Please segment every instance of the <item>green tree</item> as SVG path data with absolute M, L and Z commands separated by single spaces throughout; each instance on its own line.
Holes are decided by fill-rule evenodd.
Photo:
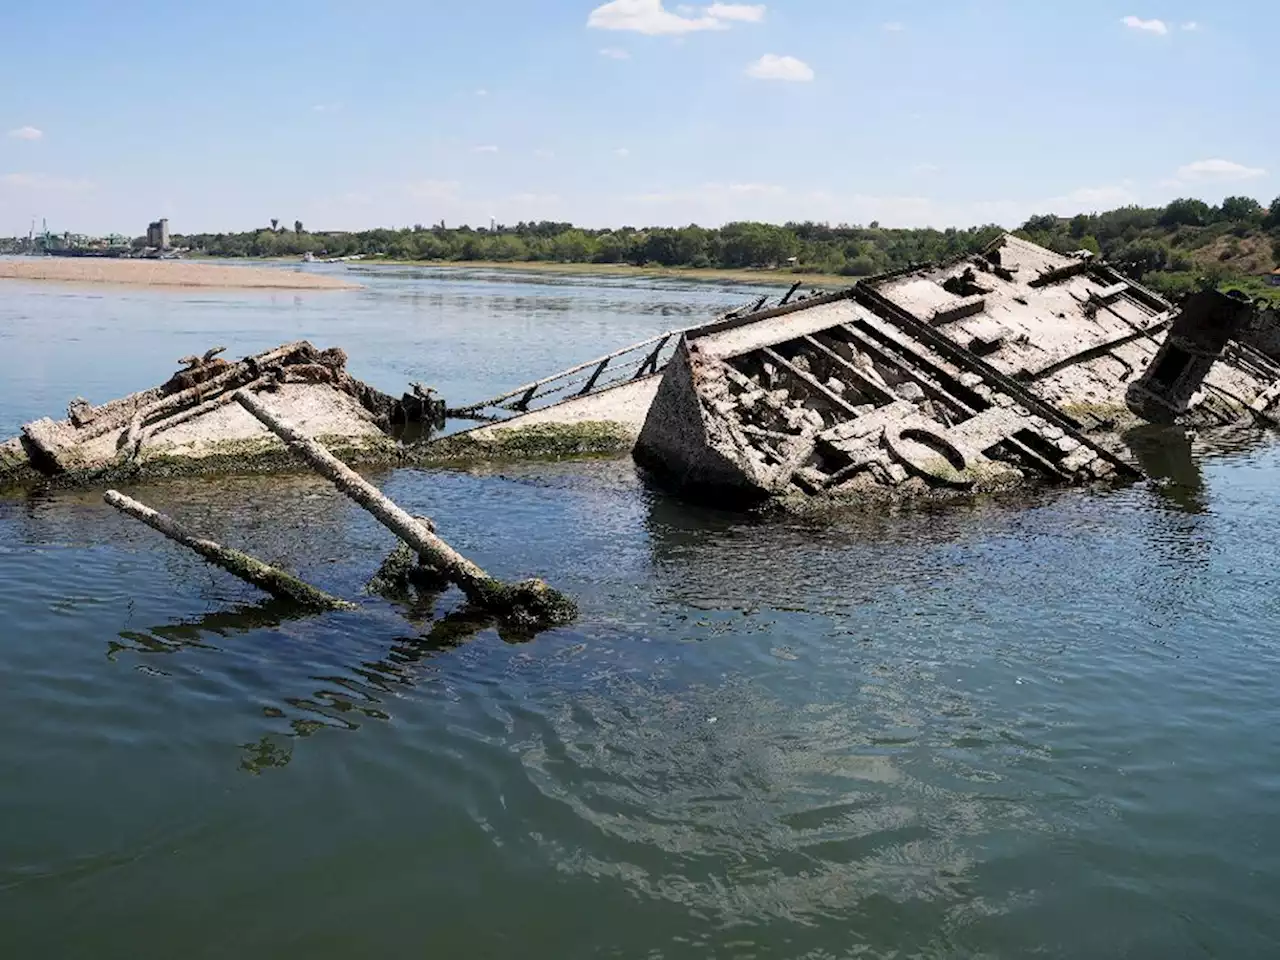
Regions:
M 1209 221 L 1211 212 L 1209 206 L 1203 201 L 1192 198 L 1180 198 L 1170 203 L 1164 210 L 1159 219 L 1161 225 L 1170 227 L 1182 225 L 1195 226 L 1205 226 Z
M 554 237 L 552 241 L 552 257 L 558 262 L 590 262 L 593 249 L 593 243 L 582 230 L 570 229 Z
M 1262 224 L 1264 228 L 1270 230 L 1280 228 L 1280 197 L 1277 197 L 1271 204 Z
M 1060 224 L 1060 219 L 1053 214 L 1031 216 L 1020 229 L 1028 233 L 1052 233 L 1058 231 Z
M 1136 279 L 1140 279 L 1149 272 L 1161 270 L 1167 265 L 1169 258 L 1169 249 L 1162 243 L 1154 238 L 1136 240 L 1119 249 L 1112 257 L 1115 266 L 1123 272 Z
M 301 234 L 303 231 L 303 224 L 301 220 L 295 220 L 294 226 L 294 230 L 295 234 Z
M 1264 211 L 1260 203 L 1254 198 L 1243 196 L 1226 197 L 1221 206 L 1221 215 L 1223 219 L 1233 222 L 1260 222 L 1264 215 Z
M 598 237 L 594 261 L 601 263 L 622 263 L 628 261 L 629 242 L 626 236 L 617 232 L 607 232 Z
M 249 248 L 249 252 L 254 256 L 261 257 L 268 257 L 276 255 L 277 237 L 275 231 L 261 230 L 254 238 Z

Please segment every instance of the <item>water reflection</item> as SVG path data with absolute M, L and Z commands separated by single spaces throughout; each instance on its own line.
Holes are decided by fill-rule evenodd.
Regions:
M 1173 509 L 1190 514 L 1201 514 L 1208 508 L 1202 474 L 1194 454 L 1192 440 L 1181 428 L 1152 425 L 1130 431 L 1125 436 L 1125 441 L 1145 473 L 1156 481 L 1151 485 L 1156 494 Z
M 383 655 L 375 659 L 338 657 L 335 672 L 310 676 L 310 680 L 324 685 L 306 695 L 275 695 L 276 702 L 262 706 L 263 717 L 288 724 L 288 733 L 273 730 L 242 746 L 241 768 L 252 773 L 286 765 L 293 754 L 292 740 L 309 736 L 325 728 L 357 731 L 364 720 L 391 720 L 384 701 L 421 681 L 421 666 L 438 655 L 452 651 L 491 630 L 507 644 L 522 644 L 535 640 L 536 632 L 515 628 L 464 602 L 440 616 L 448 602 L 444 591 L 406 587 L 382 597 L 419 633 L 391 638 Z M 325 622 L 328 615 L 308 610 L 290 602 L 273 599 L 241 605 L 139 630 L 123 629 L 107 643 L 107 658 L 114 661 L 124 654 L 175 654 L 189 649 L 243 656 L 243 651 L 222 650 L 215 641 L 248 635 L 267 646 L 285 625 L 314 621 L 314 630 L 293 635 L 305 643 L 322 643 L 334 636 L 334 624 Z M 359 614 L 341 618 L 356 628 Z M 166 671 L 149 665 L 147 672 L 163 676 Z

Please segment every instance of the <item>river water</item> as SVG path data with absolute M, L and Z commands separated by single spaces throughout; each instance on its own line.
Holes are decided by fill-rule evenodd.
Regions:
M 581 620 L 523 644 L 461 614 L 456 593 L 402 604 L 364 597 L 357 612 L 299 618 L 104 506 L 95 492 L 0 500 L 0 956 L 17 958 L 660 957 L 1261 957 L 1280 953 L 1280 592 L 1280 446 L 1262 441 L 1195 464 L 1179 445 L 1151 451 L 1166 480 L 1108 492 L 1055 491 L 1034 499 L 812 525 L 751 521 L 678 503 L 646 486 L 628 461 L 461 472 L 404 470 L 373 475 L 376 483 L 501 577 L 540 575 L 580 599 Z M 96 402 L 163 379 L 179 357 L 223 342 L 237 355 L 299 337 L 348 349 L 352 372 L 389 391 L 422 379 L 453 401 L 471 400 L 747 300 L 754 291 L 701 284 L 383 269 L 364 273 L 365 290 L 339 293 L 166 292 L 8 283 L 0 288 L 0 437 L 82 394 Z M 187 481 L 130 492 L 217 538 L 283 563 L 330 591 L 356 597 L 392 538 L 323 482 L 302 474 L 268 479 Z

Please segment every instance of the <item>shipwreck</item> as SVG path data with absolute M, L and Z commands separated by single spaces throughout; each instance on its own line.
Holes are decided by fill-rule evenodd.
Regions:
M 80 486 L 182 473 L 290 469 L 297 465 L 282 442 L 235 399 L 239 392 L 268 397 L 272 409 L 348 464 L 426 464 L 631 453 L 657 482 L 682 495 L 732 502 L 862 503 L 996 491 L 1029 484 L 1077 484 L 1140 478 L 1143 471 L 1125 436 L 1145 424 L 1169 424 L 1205 433 L 1246 425 L 1276 426 L 1280 386 L 1280 334 L 1275 315 L 1232 295 L 1204 290 L 1176 306 L 1085 252 L 1064 256 L 1007 234 L 978 254 L 876 276 L 839 291 L 760 299 L 700 326 L 670 330 L 477 402 L 451 408 L 421 384 L 394 398 L 347 374 L 343 351 L 294 342 L 232 364 L 220 358 L 220 348 L 182 360 L 183 367 L 161 386 L 97 406 L 73 399 L 63 420 L 37 420 L 0 448 L 0 487 L 36 482 Z M 437 437 L 447 418 L 479 425 Z
M 636 458 L 676 489 L 743 500 L 806 497 L 861 501 L 999 490 L 1026 483 L 1083 483 L 1142 475 L 1123 437 L 1142 423 L 1176 424 L 1202 431 L 1243 423 L 1276 424 L 1271 408 L 1280 396 L 1280 364 L 1251 344 L 1261 337 L 1251 303 L 1209 290 L 1192 296 L 1178 308 L 1085 253 L 1064 256 L 1006 235 L 979 255 L 877 277 L 844 291 L 713 323 L 684 335 L 654 398 L 635 449 Z
M 321 350 L 301 340 L 235 362 L 222 359 L 223 346 L 178 361 L 182 366 L 164 384 L 95 406 L 82 398 L 72 399 L 63 420 L 46 418 L 23 425 L 20 435 L 0 444 L 0 487 L 33 485 L 74 486 L 105 485 L 119 478 L 153 478 L 176 474 L 273 470 L 292 463 L 282 443 L 234 401 L 237 390 L 268 391 L 278 409 L 351 463 L 392 462 L 399 456 L 392 429 L 407 422 L 437 422 L 443 417 L 443 402 L 418 385 L 398 399 L 382 393 L 346 372 L 346 354 L 339 348 Z
M 683 495 L 746 504 L 764 501 L 854 503 L 978 493 L 1041 483 L 1078 484 L 1139 478 L 1144 474 L 1125 437 L 1146 423 L 1179 426 L 1202 434 L 1243 425 L 1276 426 L 1280 389 L 1280 338 L 1275 316 L 1236 296 L 1204 290 L 1176 306 L 1085 252 L 1065 256 L 1007 234 L 978 255 L 901 270 L 835 292 L 756 303 L 704 325 L 664 334 L 454 413 L 495 421 L 441 442 L 482 456 L 532 448 L 520 438 L 556 429 L 609 433 L 663 485 Z

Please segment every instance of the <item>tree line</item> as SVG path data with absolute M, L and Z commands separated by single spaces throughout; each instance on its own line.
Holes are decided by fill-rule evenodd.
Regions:
M 805 222 L 780 225 L 743 221 L 714 228 L 696 226 L 588 230 L 569 223 L 546 221 L 486 228 L 431 226 L 346 232 L 308 232 L 298 220 L 291 229 L 273 219 L 270 226 L 242 233 L 175 236 L 174 243 L 211 256 L 238 257 L 362 255 L 412 261 L 538 261 L 715 268 L 767 268 L 861 276 L 976 252 L 1004 230 L 995 224 L 961 229 L 911 229 Z M 1209 247 L 1222 263 L 1240 259 L 1242 248 L 1280 262 L 1280 197 L 1266 208 L 1255 199 L 1239 195 L 1214 206 L 1193 198 L 1178 199 L 1164 207 L 1129 206 L 1106 212 L 1062 217 L 1050 213 L 1031 217 L 1015 232 L 1061 253 L 1086 248 L 1136 274 L 1191 271 L 1207 265 Z
M 215 257 L 362 256 L 411 261 L 559 262 L 707 268 L 765 268 L 860 277 L 978 252 L 1004 230 L 999 226 L 906 229 L 869 225 L 737 222 L 714 228 L 696 226 L 586 230 L 569 223 L 545 221 L 487 228 L 428 226 L 348 232 L 308 232 L 300 220 L 289 226 L 274 218 L 267 227 L 240 233 L 175 235 L 173 245 Z M 1214 206 L 1194 198 L 1181 198 L 1163 207 L 1129 206 L 1106 212 L 1063 217 L 1048 213 L 1030 217 L 1015 233 L 1062 253 L 1086 248 L 1167 293 L 1178 294 L 1208 280 L 1214 282 L 1258 276 L 1280 264 L 1280 197 L 1265 207 L 1254 198 L 1236 196 Z

